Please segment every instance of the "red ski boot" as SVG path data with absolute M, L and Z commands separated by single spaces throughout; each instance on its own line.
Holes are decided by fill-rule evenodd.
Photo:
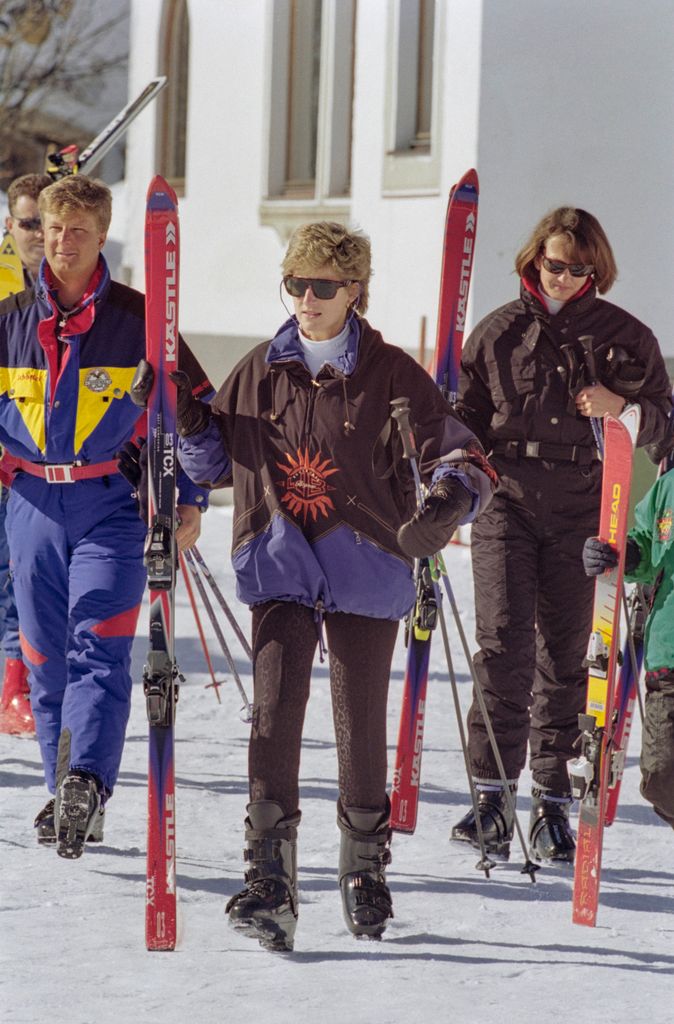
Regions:
M 27 680 L 28 670 L 21 659 L 6 658 L 2 694 L 0 698 L 0 733 L 35 735 L 35 726 L 30 703 L 30 693 Z

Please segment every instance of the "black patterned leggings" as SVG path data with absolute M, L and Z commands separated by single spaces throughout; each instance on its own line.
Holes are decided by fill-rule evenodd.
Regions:
M 282 806 L 287 817 L 295 813 L 299 805 L 299 771 L 302 731 L 310 687 L 312 666 L 318 640 L 313 610 L 295 603 L 274 601 L 253 607 L 254 719 L 249 748 L 250 801 L 273 800 Z M 334 613 L 324 616 L 329 655 L 330 681 L 339 774 L 339 796 L 344 807 L 378 810 L 384 809 L 387 768 L 386 735 L 386 712 L 390 667 L 399 623 L 351 614 Z

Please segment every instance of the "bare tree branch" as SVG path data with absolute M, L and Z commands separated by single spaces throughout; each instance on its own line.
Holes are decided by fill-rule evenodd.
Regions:
M 89 132 L 72 125 L 74 103 L 94 105 L 106 89 L 109 74 L 126 63 L 126 51 L 116 30 L 126 21 L 126 10 L 114 11 L 101 22 L 99 13 L 94 11 L 94 0 L 0 0 L 0 186 L 19 172 L 41 169 L 46 141 L 53 142 L 59 146 L 87 140 Z

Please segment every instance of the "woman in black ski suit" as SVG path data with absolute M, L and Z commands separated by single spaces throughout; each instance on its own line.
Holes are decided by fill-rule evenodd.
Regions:
M 627 401 L 641 406 L 640 446 L 656 440 L 665 432 L 670 406 L 670 385 L 657 341 L 649 329 L 624 310 L 598 298 L 614 284 L 616 268 L 610 245 L 598 221 L 584 210 L 562 207 L 543 217 L 514 262 L 521 279 L 520 298 L 492 312 L 475 328 L 464 347 L 457 412 L 482 442 L 501 478 L 493 501 L 471 528 L 478 650 L 475 663 L 504 764 L 508 784 L 515 793 L 529 743 L 533 787 L 529 835 L 531 855 L 539 860 L 573 861 L 575 842 L 567 819 L 571 800 L 566 761 L 575 755 L 579 713 L 585 709 L 586 673 L 583 664 L 591 623 L 593 584 L 584 574 L 581 556 L 584 539 L 597 531 L 602 469 L 590 419 L 620 414 Z M 491 852 L 507 856 L 514 826 L 479 708 L 474 700 L 469 715 L 469 749 L 484 834 Z M 478 844 L 472 810 L 452 829 L 452 839 Z

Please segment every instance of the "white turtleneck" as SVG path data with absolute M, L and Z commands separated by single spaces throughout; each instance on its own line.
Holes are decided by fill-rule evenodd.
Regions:
M 346 322 L 340 333 L 335 337 L 321 341 L 315 341 L 308 338 L 299 330 L 299 338 L 307 365 L 311 375 L 315 379 L 322 366 L 326 363 L 336 364 L 337 359 L 346 351 L 350 328 Z

